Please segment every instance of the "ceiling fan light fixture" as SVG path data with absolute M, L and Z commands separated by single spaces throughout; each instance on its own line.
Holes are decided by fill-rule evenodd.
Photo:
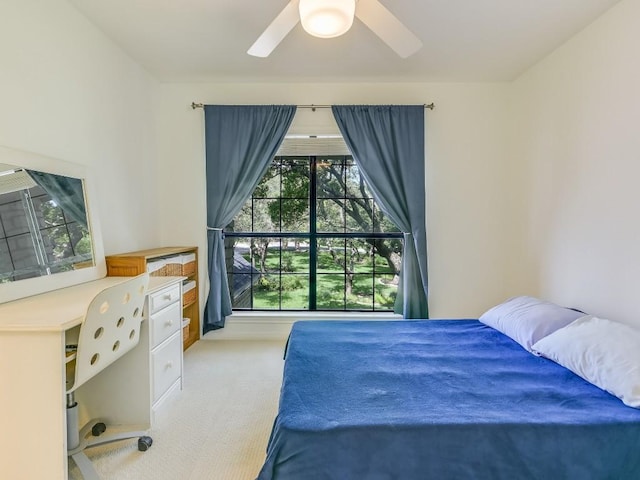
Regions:
M 305 31 L 311 35 L 321 38 L 333 38 L 342 35 L 348 31 L 352 26 L 355 13 L 355 6 L 356 0 L 299 0 L 299 6 L 300 20 Z

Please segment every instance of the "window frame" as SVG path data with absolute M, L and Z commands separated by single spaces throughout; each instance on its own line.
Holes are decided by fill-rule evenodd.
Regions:
M 317 309 L 318 263 L 318 240 L 325 238 L 349 240 L 350 239 L 397 239 L 403 242 L 405 235 L 401 232 L 317 232 L 317 205 L 319 200 L 329 200 L 334 197 L 326 197 L 318 198 L 317 191 L 317 172 L 319 157 L 323 159 L 328 158 L 341 157 L 344 161 L 348 158 L 357 166 L 351 155 L 329 155 L 325 156 L 311 155 L 277 155 L 275 159 L 288 158 L 304 158 L 309 160 L 309 232 L 287 232 L 277 231 L 269 232 L 223 231 L 223 236 L 231 238 L 276 238 L 280 240 L 291 239 L 304 239 L 308 241 L 309 247 L 309 309 L 282 309 L 282 299 L 280 295 L 278 309 L 262 309 L 233 307 L 234 312 L 328 312 L 393 313 L 393 307 L 388 309 L 376 308 L 374 301 L 371 309 L 355 309 L 347 308 L 347 301 L 344 309 Z M 375 278 L 376 271 L 374 262 L 371 277 Z M 280 249 L 280 265 L 282 265 L 282 243 Z M 251 281 L 251 294 L 253 299 L 254 285 Z M 277 273 L 279 277 L 283 276 L 281 268 Z M 250 200 L 255 200 L 252 193 Z M 373 197 L 369 197 L 374 201 Z

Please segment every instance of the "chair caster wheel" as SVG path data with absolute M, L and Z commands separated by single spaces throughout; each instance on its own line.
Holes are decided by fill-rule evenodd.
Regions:
M 98 423 L 97 423 L 93 426 L 91 431 L 93 436 L 99 436 L 106 431 L 106 426 L 104 423 L 100 422 Z
M 153 442 L 152 438 L 148 436 L 143 436 L 138 439 L 138 450 L 142 452 L 148 450 L 151 446 Z

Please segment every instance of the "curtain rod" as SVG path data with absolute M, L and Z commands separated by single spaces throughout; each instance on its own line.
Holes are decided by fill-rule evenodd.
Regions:
M 331 105 L 316 105 L 310 104 L 312 105 L 297 105 L 297 108 L 309 108 L 313 111 L 320 108 L 321 109 L 330 108 L 333 106 Z M 194 109 L 199 108 L 204 108 L 204 104 L 192 102 L 191 106 L 193 110 Z M 431 104 L 425 104 L 423 105 L 425 109 L 428 109 L 433 110 L 435 107 L 434 103 L 429 103 Z

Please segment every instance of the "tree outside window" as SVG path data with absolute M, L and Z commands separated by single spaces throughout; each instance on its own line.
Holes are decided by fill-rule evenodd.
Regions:
M 393 311 L 402 257 L 402 234 L 386 217 L 377 205 L 351 156 L 318 156 L 294 157 L 276 157 L 256 189 L 232 223 L 225 228 L 225 244 L 227 251 L 227 268 L 234 309 L 273 310 Z

